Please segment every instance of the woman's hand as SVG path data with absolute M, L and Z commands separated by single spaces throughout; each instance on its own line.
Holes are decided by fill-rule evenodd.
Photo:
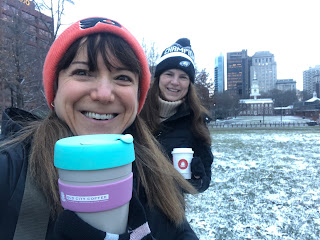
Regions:
M 200 158 L 198 157 L 194 157 L 191 162 L 191 171 L 192 175 L 195 179 L 199 179 L 205 176 L 206 175 L 204 166 Z
M 191 171 L 192 177 L 189 181 L 198 192 L 202 192 L 206 190 L 209 186 L 210 182 L 210 178 L 206 175 L 205 168 L 200 158 L 199 157 L 195 157 L 192 159 L 191 166 Z
M 54 230 L 56 239 L 62 239 L 60 240 L 66 239 L 70 240 L 74 239 L 81 240 L 81 239 L 86 240 L 88 239 L 101 240 L 105 239 L 106 235 L 106 233 L 93 227 L 78 217 L 75 212 L 73 212 L 69 210 L 65 210 L 61 213 L 60 213 L 56 221 Z
M 144 209 L 136 194 L 135 189 L 130 202 L 129 209 L 129 214 L 127 230 L 125 233 L 120 235 L 107 233 L 97 229 L 87 223 L 80 218 L 76 213 L 69 210 L 65 210 L 61 213 L 59 215 L 56 221 L 54 230 L 55 232 L 55 239 L 60 240 L 96 240 L 115 239 L 122 240 L 137 239 L 150 240 L 154 239 L 151 234 L 151 232 L 147 220 Z

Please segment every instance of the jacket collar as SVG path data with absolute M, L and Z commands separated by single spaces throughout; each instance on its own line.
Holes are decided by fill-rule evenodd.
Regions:
M 1 134 L 5 136 L 9 135 L 10 133 L 17 132 L 22 129 L 25 124 L 31 121 L 39 120 L 40 118 L 33 114 L 24 110 L 16 108 L 8 108 L 6 109 L 5 109 L 2 116 L 1 129 Z
M 172 121 L 180 118 L 191 114 L 191 109 L 188 103 L 187 102 L 186 100 L 185 102 L 181 104 L 178 108 L 177 112 L 172 116 L 164 121 L 165 122 Z

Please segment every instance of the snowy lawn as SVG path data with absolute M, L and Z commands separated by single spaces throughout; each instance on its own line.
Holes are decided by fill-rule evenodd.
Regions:
M 313 127 L 281 128 L 267 128 L 251 129 L 247 128 L 211 129 L 213 142 L 212 149 L 215 158 L 212 168 L 212 180 L 208 190 L 195 196 L 187 195 L 187 219 L 201 240 L 214 239 L 320 239 L 320 126 Z

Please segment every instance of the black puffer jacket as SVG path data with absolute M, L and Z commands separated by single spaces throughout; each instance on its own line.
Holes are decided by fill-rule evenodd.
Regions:
M 26 141 L 18 143 L 11 147 L 0 150 L 0 235 L 0 239 L 13 239 L 18 219 L 25 188 L 25 185 L 28 166 L 28 158 L 30 151 L 30 139 L 26 139 Z M 157 208 L 149 208 L 143 190 L 141 190 L 135 200 L 135 207 L 138 201 L 142 208 L 129 216 L 129 222 L 137 226 L 144 225 L 147 221 L 151 232 L 150 237 L 145 239 L 184 240 L 196 240 L 198 239 L 187 221 L 177 227 Z M 18 109 L 10 108 L 3 113 L 1 138 L 4 139 L 12 132 L 16 132 L 22 128 L 20 124 L 24 121 L 34 121 L 37 117 L 27 112 Z M 50 218 L 46 232 L 46 240 L 57 239 L 55 228 L 56 222 Z M 138 174 L 134 165 L 133 169 L 134 177 Z M 31 219 L 36 223 L 38 219 Z M 96 239 L 91 237 L 90 239 Z M 64 238 L 58 238 L 59 240 Z M 130 207 L 132 202 L 131 200 Z
M 192 119 L 192 114 L 189 105 L 185 103 L 180 105 L 176 114 L 175 114 L 166 120 L 162 122 L 161 129 L 155 136 L 164 149 L 168 155 L 171 160 L 172 158 L 172 153 L 173 148 L 192 148 L 194 152 L 194 157 L 192 161 L 191 168 L 192 173 L 197 175 L 201 175 L 201 179 L 195 179 L 193 175 L 190 181 L 195 187 L 199 192 L 205 191 L 209 186 L 211 179 L 211 167 L 213 160 L 213 155 L 211 150 L 211 146 L 204 143 L 200 140 L 195 138 L 191 131 Z

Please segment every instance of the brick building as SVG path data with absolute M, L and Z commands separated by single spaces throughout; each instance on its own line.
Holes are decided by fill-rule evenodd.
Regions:
M 239 115 L 248 116 L 258 116 L 273 115 L 274 113 L 274 102 L 272 99 L 268 98 L 260 98 L 259 85 L 255 74 L 254 72 L 251 86 L 251 90 L 250 99 L 241 99 L 239 100 L 239 104 L 240 110 Z
M 45 101 L 43 94 L 34 94 L 40 92 L 42 88 L 42 67 L 47 52 L 53 39 L 53 26 L 52 19 L 36 10 L 34 3 L 28 0 L 0 0 L 0 91 L 0 111 L 9 106 L 21 107 L 28 110 L 32 110 L 41 107 Z

